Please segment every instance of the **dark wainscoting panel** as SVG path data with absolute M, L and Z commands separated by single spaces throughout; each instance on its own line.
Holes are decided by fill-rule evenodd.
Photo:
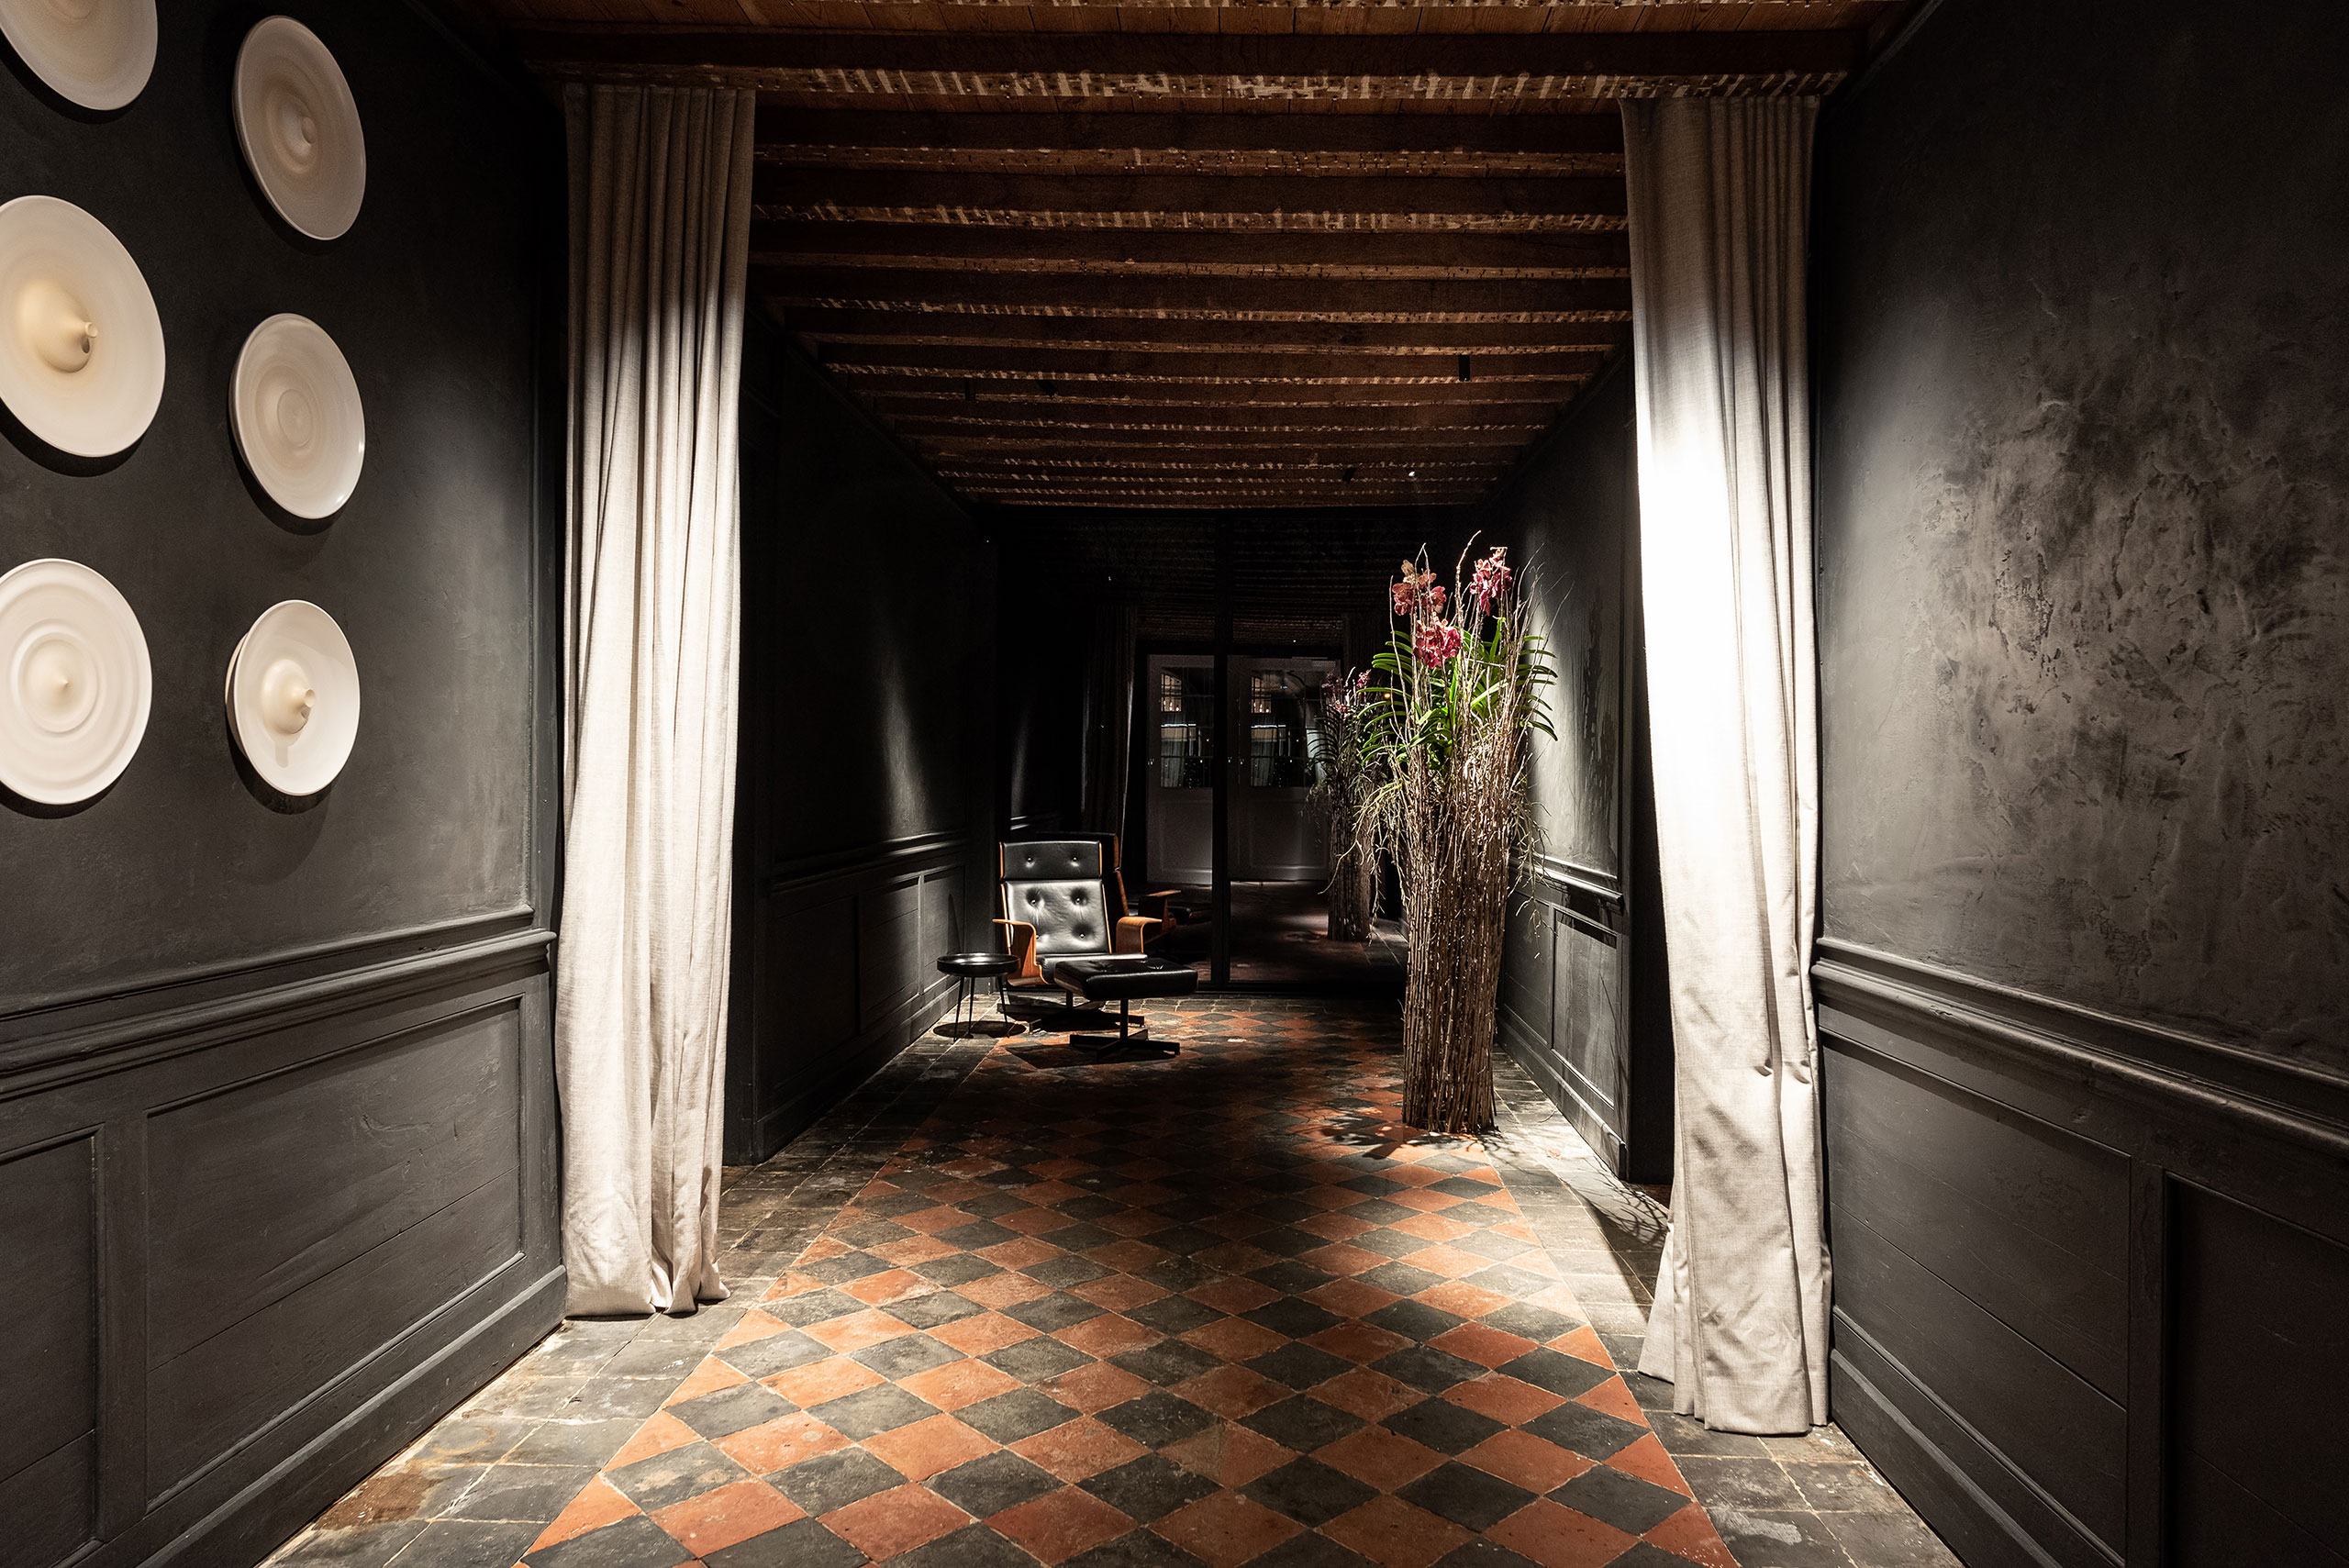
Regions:
M 96 1540 L 89 1563 L 253 1562 L 551 1329 L 562 1314 L 556 1104 L 550 1054 L 549 934 L 506 919 L 421 951 L 398 937 L 352 951 L 339 968 L 322 957 L 141 994 L 8 1023 L 8 1070 L 0 1075 L 0 1242 L 11 1344 L 0 1355 L 12 1416 L 0 1443 L 0 1518 L 8 1562 L 51 1563 Z
M 936 957 L 965 946 L 969 847 L 963 834 L 935 834 L 779 870 L 763 880 L 745 914 L 728 1062 L 726 1157 L 730 1163 L 754 1162 L 771 1156 L 840 1096 L 917 1038 L 951 1005 L 957 984 L 935 971 Z
M 1972 1567 L 2032 1563 L 2137 1568 L 2349 1562 L 2337 1415 L 2349 1392 L 2349 1083 L 2213 1043 L 2003 988 L 1829 940 L 1817 964 L 1835 1288 L 1833 1400 L 1843 1428 Z

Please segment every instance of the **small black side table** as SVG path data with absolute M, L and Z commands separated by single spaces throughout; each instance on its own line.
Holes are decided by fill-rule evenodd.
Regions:
M 957 1038 L 974 1034 L 1019 1033 L 1024 1028 L 1006 1017 L 1001 1024 L 983 1023 L 978 1017 L 978 984 L 990 978 L 994 981 L 999 1012 L 1005 979 L 1018 968 L 1018 960 L 1010 954 L 999 952 L 965 952 L 942 955 L 935 962 L 939 971 L 959 980 L 958 992 L 952 1023 L 938 1031 Z M 966 1024 L 963 1016 L 966 1005 L 971 1015 Z

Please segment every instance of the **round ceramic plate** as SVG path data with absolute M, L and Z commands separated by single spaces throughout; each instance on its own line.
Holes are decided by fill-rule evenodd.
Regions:
M 272 499 L 295 516 L 314 519 L 331 516 L 348 501 L 361 473 L 365 451 L 364 416 L 359 390 L 348 362 L 329 336 L 307 317 L 283 313 L 262 322 L 249 337 L 237 363 L 231 389 L 231 426 L 245 460 Z
M 289 797 L 313 795 L 331 784 L 348 760 L 356 734 L 361 706 L 359 680 L 351 650 L 337 622 L 321 608 L 305 601 L 287 600 L 272 606 L 256 620 L 233 655 L 226 690 L 231 730 L 250 763 L 264 783 Z
M 42 559 L 23 563 L 0 578 L 0 780 L 25 800 L 62 806 L 91 798 L 116 781 L 136 752 L 149 719 L 152 692 L 151 666 L 143 632 L 127 600 L 106 578 L 86 566 L 66 560 Z
M 164 341 L 153 298 L 135 261 L 105 225 L 79 207 L 54 197 L 28 195 L 0 205 L 0 399 L 34 436 L 64 452 L 92 458 L 109 456 L 129 446 L 145 432 L 160 402 L 165 370 Z
M 51 89 L 70 102 L 93 110 L 110 111 L 125 107 L 142 91 L 150 75 L 157 45 L 157 15 L 154 0 L 0 0 L 0 31 L 30 70 Z
M 232 94 L 234 117 L 241 148 L 259 184 L 281 216 L 298 231 L 318 240 L 331 240 L 347 232 L 360 211 L 366 184 L 366 157 L 362 128 L 348 83 L 330 52 L 310 29 L 288 17 L 276 15 L 253 26 L 239 50 Z

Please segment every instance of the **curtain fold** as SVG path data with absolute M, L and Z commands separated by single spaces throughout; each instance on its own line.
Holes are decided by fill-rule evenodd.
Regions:
M 1753 1433 L 1797 1433 L 1826 1419 L 1830 1269 L 1824 1240 L 1815 1025 L 1809 978 L 1817 895 L 1817 729 L 1805 266 L 1814 100 L 1679 98 L 1623 103 L 1631 250 L 1642 555 L 1654 773 L 1676 1063 L 1674 1212 L 1640 1370 L 1675 1384 L 1676 1407 L 1717 1429 Z
M 563 897 L 554 1016 L 564 1144 L 563 1245 L 572 1315 L 685 1312 L 727 1295 L 716 1265 L 735 778 L 739 584 L 738 402 L 747 265 L 754 95 L 746 92 L 572 85 L 564 90 L 571 173 Z
M 1124 837 L 1132 726 L 1139 612 L 1131 606 L 1101 606 L 1094 610 L 1086 670 L 1085 766 L 1083 827 L 1088 831 Z M 1138 885 L 1139 873 L 1129 882 Z

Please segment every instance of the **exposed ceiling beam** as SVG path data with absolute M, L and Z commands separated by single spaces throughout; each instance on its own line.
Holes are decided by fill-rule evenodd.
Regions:
M 1273 233 L 1196 228 L 1052 228 L 1027 225 L 770 219 L 752 222 L 751 253 L 761 261 L 818 264 L 840 257 L 1057 263 L 1142 263 L 1156 267 L 1308 267 L 1625 271 L 1629 268 L 1629 238 L 1624 232 L 1299 229 Z
M 962 468 L 1065 468 L 1087 465 L 1219 466 L 1234 472 L 1265 470 L 1296 472 L 1352 467 L 1366 473 L 1424 471 L 1430 473 L 1505 469 L 1514 462 L 1514 449 L 1465 447 L 1355 448 L 1337 445 L 1266 447 L 1240 445 L 1210 439 L 1145 445 L 1075 444 L 1007 449 L 958 442 L 919 441 L 916 446 L 934 464 Z
M 1171 311 L 1201 317 L 1264 312 L 1316 317 L 1509 315 L 1601 311 L 1629 314 L 1631 295 L 1628 279 L 1481 279 L 1332 280 L 1290 277 L 989 272 L 969 269 L 755 268 L 751 278 L 751 293 L 791 304 L 875 302 L 1075 311 Z
M 820 363 L 857 373 L 890 368 L 955 372 L 991 376 L 1174 381 L 1330 380 L 1358 383 L 1540 381 L 1586 377 L 1599 369 L 1602 353 L 1576 350 L 1477 355 L 1408 351 L 1334 353 L 1269 351 L 1228 353 L 1199 350 L 1107 350 L 1026 347 L 833 343 L 824 345 Z
M 1593 175 L 1445 177 L 1437 175 L 1124 173 L 1012 174 L 952 170 L 766 166 L 754 172 L 752 200 L 758 208 L 843 211 L 989 211 L 1056 214 L 1417 215 L 1495 218 L 1624 217 L 1627 208 L 1626 181 L 1617 176 Z
M 792 306 L 781 312 L 785 328 L 822 342 L 889 341 L 1162 347 L 1182 345 L 1222 347 L 1236 351 L 1295 349 L 1408 349 L 1476 352 L 1613 349 L 1630 341 L 1629 321 L 1470 323 L 1273 321 L 1230 322 L 1186 317 L 1062 316 L 894 311 Z
M 1134 454 L 1186 449 L 1275 453 L 1356 452 L 1368 462 L 1403 461 L 1403 454 L 1516 450 L 1531 440 L 1542 426 L 1399 430 L 1344 430 L 1316 433 L 1277 429 L 1206 431 L 1184 428 L 1093 431 L 1084 427 L 1054 427 L 1040 424 L 960 428 L 935 421 L 903 419 L 893 422 L 897 434 L 926 450 L 962 452 L 1032 452 L 1040 455 Z
M 863 74 L 863 91 L 924 91 L 920 84 L 885 78 L 941 76 L 964 92 L 996 88 L 996 78 L 1028 79 L 1043 95 L 1062 82 L 1072 97 L 1105 78 L 1154 79 L 1160 98 L 1194 81 L 1214 93 L 1222 82 L 1260 99 L 1289 81 L 1336 89 L 1389 80 L 1427 89 L 1451 79 L 1483 79 L 1499 88 L 1554 95 L 1559 84 L 1598 77 L 1634 85 L 1661 79 L 1692 79 L 1718 86 L 1753 79 L 1806 79 L 1846 73 L 1861 63 L 1865 34 L 1831 30 L 1412 34 L 786 30 L 770 28 L 699 28 L 586 24 L 573 28 L 518 28 L 514 40 L 524 58 L 539 67 L 699 68 L 745 72 Z
M 1493 116 L 1218 115 L 1119 113 L 899 113 L 762 107 L 757 114 L 756 140 L 762 149 L 799 147 L 1027 151 L 1156 150 L 1202 152 L 1554 156 L 1620 154 L 1623 145 L 1620 119 L 1611 100 L 1597 100 L 1589 112 Z
M 1011 383 L 978 383 L 976 401 L 965 402 L 950 384 L 932 383 L 911 391 L 865 386 L 873 411 L 892 421 L 966 419 L 987 426 L 1022 422 L 1108 429 L 1132 428 L 1275 429 L 1282 431 L 1364 430 L 1401 433 L 1425 429 L 1523 428 L 1547 425 L 1564 399 L 1526 397 L 1520 384 L 1504 384 L 1488 389 L 1495 401 L 1482 404 L 1436 404 L 1376 406 L 1254 406 L 1219 401 L 1136 405 L 1079 395 L 1050 399 L 1006 395 L 1029 389 Z
M 1068 383 L 1073 393 L 1087 402 L 1180 403 L 1217 406 L 1320 406 L 1451 404 L 1486 405 L 1497 398 L 1545 401 L 1554 406 L 1571 401 L 1587 377 L 1549 381 L 1399 383 L 1330 382 L 1243 383 L 1086 381 Z M 961 382 L 945 376 L 924 376 L 899 371 L 855 372 L 848 384 L 853 391 L 874 394 L 926 393 L 941 401 L 962 398 Z M 1006 390 L 1036 391 L 1034 382 L 1002 380 L 996 384 Z

